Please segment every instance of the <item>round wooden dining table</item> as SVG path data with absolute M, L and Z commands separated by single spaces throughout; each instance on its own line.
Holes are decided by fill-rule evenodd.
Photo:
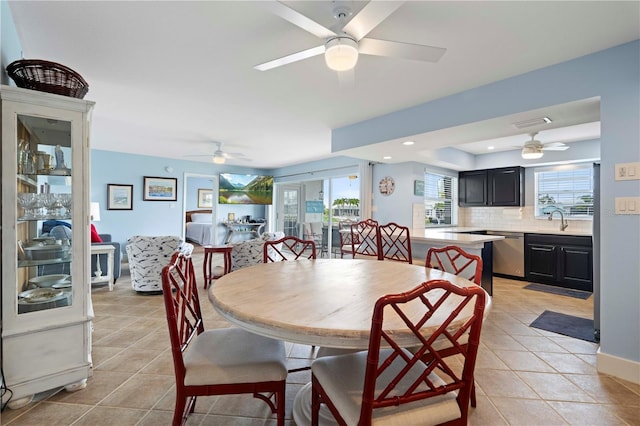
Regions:
M 473 282 L 443 271 L 400 262 L 362 259 L 316 259 L 259 264 L 232 272 L 215 281 L 208 291 L 209 300 L 220 315 L 232 324 L 257 334 L 284 341 L 330 348 L 358 349 L 363 350 L 368 348 L 372 314 L 375 303 L 383 295 L 400 293 L 411 290 L 423 282 L 436 279 L 445 279 L 460 287 L 475 286 Z M 307 424 L 310 417 L 310 383 L 300 391 L 294 404 L 294 419 L 298 425 Z M 398 322 L 398 329 L 392 331 L 396 336 L 407 335 L 406 343 L 399 336 L 396 341 L 409 347 L 417 343 L 411 332 L 406 332 L 406 324 Z M 444 306 L 423 328 L 427 334 L 431 326 L 435 330 L 450 311 Z M 491 297 L 486 296 L 485 317 L 490 308 Z M 330 416 L 322 416 L 321 424 L 330 424 Z M 446 303 L 457 306 L 455 297 Z M 469 317 L 462 311 L 460 318 Z

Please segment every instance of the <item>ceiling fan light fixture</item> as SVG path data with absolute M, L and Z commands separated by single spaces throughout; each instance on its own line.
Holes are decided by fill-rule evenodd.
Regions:
M 355 67 L 358 59 L 358 44 L 356 40 L 348 36 L 338 36 L 327 41 L 325 45 L 325 60 L 328 67 L 335 71 L 346 71 Z
M 538 159 L 542 157 L 543 155 L 542 149 L 534 146 L 526 146 L 524 147 L 523 147 L 521 155 L 523 159 Z
M 226 160 L 226 158 L 225 158 L 220 150 L 219 150 L 215 152 L 213 158 L 213 163 L 218 164 L 224 164 Z

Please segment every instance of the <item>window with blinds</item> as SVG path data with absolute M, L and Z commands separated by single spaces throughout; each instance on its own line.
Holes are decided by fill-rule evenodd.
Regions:
M 425 227 L 448 225 L 457 225 L 457 177 L 447 176 L 429 172 L 425 172 L 424 182 Z
M 593 214 L 593 166 L 589 165 L 576 166 L 569 169 L 545 170 L 535 172 L 535 217 L 547 217 L 554 209 L 560 209 L 566 216 L 576 218 L 591 218 Z

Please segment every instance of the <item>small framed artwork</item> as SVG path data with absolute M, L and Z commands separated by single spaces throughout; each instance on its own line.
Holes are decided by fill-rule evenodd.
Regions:
M 424 180 L 414 180 L 414 195 L 417 196 L 424 196 Z
M 132 204 L 133 196 L 133 185 L 111 184 L 107 184 L 107 210 L 132 210 L 133 208 Z
M 210 189 L 198 189 L 198 202 L 197 204 L 198 208 L 212 208 L 213 206 L 213 191 Z
M 143 201 L 177 201 L 177 178 L 150 177 L 146 176 L 144 178 Z

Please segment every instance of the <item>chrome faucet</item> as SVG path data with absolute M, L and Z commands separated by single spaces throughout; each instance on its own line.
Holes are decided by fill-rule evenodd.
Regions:
M 557 212 L 560 214 L 561 218 L 560 230 L 563 231 L 568 227 L 568 222 L 565 220 L 563 212 L 561 209 L 556 209 L 552 211 L 551 211 L 548 217 L 548 220 L 551 221 L 554 213 Z

